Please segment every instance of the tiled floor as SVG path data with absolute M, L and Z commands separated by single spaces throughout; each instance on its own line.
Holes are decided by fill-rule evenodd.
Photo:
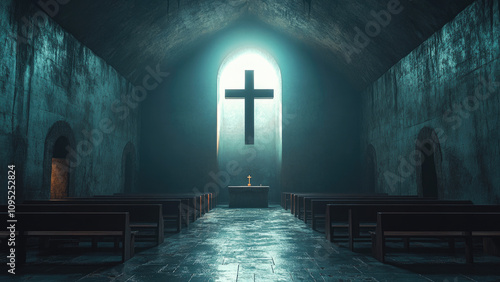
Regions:
M 450 254 L 445 244 L 429 243 L 413 243 L 411 255 L 398 250 L 403 245 L 397 241 L 393 245 L 396 249 L 387 256 L 389 264 L 381 264 L 371 256 L 369 242 L 357 243 L 358 249 L 355 253 L 349 251 L 344 242 L 333 244 L 326 241 L 323 234 L 313 231 L 302 222 L 277 205 L 267 209 L 231 209 L 220 207 L 210 212 L 179 234 L 171 235 L 161 246 L 145 249 L 136 253 L 135 257 L 123 264 L 113 263 L 120 257 L 101 255 L 60 255 L 47 257 L 39 256 L 33 259 L 24 270 L 27 273 L 14 277 L 21 281 L 223 281 L 451 281 L 500 281 L 500 258 L 481 255 L 480 249 L 476 253 L 474 265 L 466 265 L 461 244 L 457 244 L 456 254 Z

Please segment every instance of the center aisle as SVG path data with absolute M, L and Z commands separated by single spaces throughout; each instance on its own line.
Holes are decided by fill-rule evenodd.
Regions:
M 162 245 L 137 253 L 134 258 L 119 266 L 95 272 L 79 281 L 93 280 L 97 278 L 114 278 L 118 281 L 388 281 L 430 281 L 423 276 L 394 266 L 381 264 L 371 256 L 369 250 L 362 253 L 352 253 L 348 249 L 326 241 L 323 234 L 313 231 L 287 211 L 277 205 L 267 209 L 232 209 L 221 207 L 215 209 L 178 234 L 168 237 Z M 454 280 L 452 275 L 449 279 Z

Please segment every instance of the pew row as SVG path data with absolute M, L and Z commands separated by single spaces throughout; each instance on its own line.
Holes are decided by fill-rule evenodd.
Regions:
M 290 192 L 282 192 L 281 195 L 281 207 L 287 211 L 290 206 L 290 194 L 293 194 Z
M 460 238 L 465 240 L 465 254 L 467 263 L 473 263 L 473 237 L 486 238 L 500 238 L 500 213 L 460 212 L 379 212 L 377 215 L 377 224 L 376 231 L 371 233 L 372 237 L 372 250 L 376 259 L 385 263 L 386 249 L 385 243 L 387 238 L 449 238 L 453 239 Z
M 25 201 L 24 204 L 64 204 L 68 205 L 87 204 L 91 205 L 96 204 L 105 204 L 109 205 L 116 204 L 128 205 L 143 204 L 158 204 L 162 206 L 162 210 L 164 223 L 164 230 L 166 230 L 168 223 L 173 223 L 177 232 L 179 232 L 182 228 L 182 209 L 181 200 L 175 199 L 130 199 L 88 198 L 70 198 L 66 199 L 38 200 Z
M 183 200 L 183 205 L 186 205 L 185 200 L 189 200 L 186 207 L 183 207 L 184 210 L 189 210 L 194 213 L 189 213 L 193 215 L 193 221 L 195 221 L 197 217 L 201 217 L 203 214 L 208 212 L 214 208 L 216 204 L 217 198 L 213 193 L 197 193 L 175 194 L 161 193 L 157 194 L 145 193 L 140 194 L 134 193 L 116 193 L 112 195 L 100 195 L 94 197 L 109 197 L 132 198 L 150 198 L 179 199 Z
M 33 213 L 22 212 L 15 212 L 15 227 L 17 235 L 16 242 L 16 261 L 20 264 L 26 263 L 27 247 L 27 241 L 29 237 L 46 238 L 69 238 L 82 240 L 82 238 L 89 238 L 96 242 L 104 237 L 111 238 L 122 243 L 122 257 L 121 261 L 125 262 L 133 256 L 134 244 L 134 234 L 131 230 L 129 220 L 129 213 L 125 212 L 40 212 Z M 8 213 L 1 211 L 0 216 L 2 222 L 7 222 L 8 218 Z M 0 236 L 5 236 L 7 231 L 1 230 Z
M 328 197 L 324 198 L 312 197 L 303 197 L 302 200 L 303 204 L 298 206 L 300 211 L 299 215 L 299 219 L 303 219 L 306 224 L 309 220 L 313 220 L 315 215 L 317 217 L 322 214 L 324 217 L 326 206 L 323 204 L 328 202 L 332 203 L 338 201 L 346 201 L 353 202 L 358 201 L 363 202 L 374 201 L 372 202 L 383 201 L 402 201 L 409 202 L 432 201 L 437 200 L 433 198 L 421 198 L 414 196 L 366 196 L 362 197 Z M 314 203 L 316 206 L 313 206 Z
M 314 197 L 318 199 L 328 199 L 349 198 L 356 199 L 361 198 L 365 198 L 392 197 L 394 196 L 389 196 L 385 193 L 368 193 L 370 194 L 364 193 L 365 194 L 355 193 L 351 194 L 345 193 L 290 193 L 290 205 L 291 213 L 300 218 L 300 213 L 303 207 L 302 205 L 303 197 Z
M 405 205 L 433 205 L 431 206 L 440 205 L 472 205 L 472 201 L 454 200 L 440 200 L 424 198 L 403 198 L 396 197 L 392 198 L 366 199 L 352 199 L 320 200 L 311 200 L 311 221 L 313 230 L 317 230 L 317 222 L 324 219 L 325 221 L 325 227 L 329 227 L 327 222 L 331 222 L 332 219 L 338 222 L 338 221 L 346 223 L 348 220 L 348 215 L 349 207 L 344 205 L 352 204 L 375 205 L 381 205 L 383 206 L 404 204 Z M 327 206 L 334 204 L 343 205 L 338 207 L 334 214 L 330 213 L 330 219 L 327 218 L 328 210 Z M 328 237 L 329 228 L 325 228 Z M 343 212 L 339 210 L 343 208 Z M 375 218 L 374 220 L 371 222 L 375 222 Z
M 308 215 L 310 215 L 311 203 L 312 200 L 324 200 L 328 199 L 337 200 L 341 199 L 352 200 L 356 200 L 358 199 L 363 200 L 394 199 L 414 199 L 418 197 L 414 196 L 390 196 L 384 193 L 385 194 L 360 194 L 338 195 L 327 195 L 323 196 L 309 195 L 296 195 L 296 200 L 297 202 L 295 208 L 295 216 L 304 220 L 307 224 Z
M 128 212 L 130 225 L 132 231 L 137 231 L 136 239 L 147 238 L 153 238 L 156 245 L 163 243 L 164 239 L 164 224 L 162 206 L 158 204 L 87 204 L 83 203 L 71 204 L 49 204 L 20 204 L 16 206 L 16 212 L 29 212 L 33 213 L 38 212 Z M 149 233 L 155 234 L 150 237 Z M 6 208 L 2 210 L 8 210 Z
M 163 200 L 161 199 L 170 200 L 181 200 L 181 219 L 183 226 L 189 227 L 189 223 L 196 221 L 196 219 L 202 216 L 202 213 L 200 213 L 202 202 L 201 197 L 197 196 L 188 196 L 170 197 L 166 196 L 160 197 L 161 196 L 141 195 L 126 195 L 96 195 L 96 196 L 84 199 L 90 200 L 94 199 L 103 200 L 120 200 L 124 201 L 133 200 Z M 80 200 L 83 198 L 64 198 L 70 200 L 75 199 Z
M 360 238 L 360 228 L 368 228 L 374 230 L 376 227 L 377 213 L 380 212 L 500 212 L 500 206 L 490 205 L 455 204 L 451 203 L 446 204 L 438 203 L 416 203 L 410 204 L 397 203 L 393 204 L 332 204 L 327 206 L 327 218 L 325 224 L 326 237 L 329 241 L 334 241 L 334 228 L 347 228 L 348 232 L 349 250 L 354 251 L 354 242 L 356 238 Z M 347 221 L 344 225 L 346 213 L 347 215 Z

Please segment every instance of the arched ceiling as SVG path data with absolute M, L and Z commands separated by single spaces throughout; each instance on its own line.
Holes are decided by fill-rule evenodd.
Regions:
M 153 62 L 172 62 L 187 55 L 202 39 L 226 28 L 241 18 L 252 18 L 264 23 L 275 30 L 322 52 L 327 60 L 336 66 L 356 88 L 362 89 L 374 81 L 396 63 L 457 15 L 462 10 L 474 1 L 468 0 L 254 0 L 64 0 L 69 3 L 62 5 L 54 18 L 59 24 L 106 61 L 134 84 L 141 74 L 136 70 L 142 70 Z M 353 42 L 357 34 L 356 27 L 362 30 L 375 19 L 371 11 L 389 11 L 392 7 L 392 12 L 402 10 L 399 14 L 392 14 L 389 24 L 378 31 L 372 26 L 373 36 L 367 46 L 361 48 Z M 349 56 L 350 46 L 358 49 Z

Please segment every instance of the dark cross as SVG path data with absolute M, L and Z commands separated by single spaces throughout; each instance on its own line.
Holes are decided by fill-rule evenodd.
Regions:
M 245 89 L 241 90 L 231 89 L 226 89 L 225 96 L 228 99 L 236 99 L 241 98 L 245 99 L 245 144 L 254 144 L 254 99 L 272 99 L 274 95 L 274 89 L 254 89 L 254 70 L 245 70 Z

